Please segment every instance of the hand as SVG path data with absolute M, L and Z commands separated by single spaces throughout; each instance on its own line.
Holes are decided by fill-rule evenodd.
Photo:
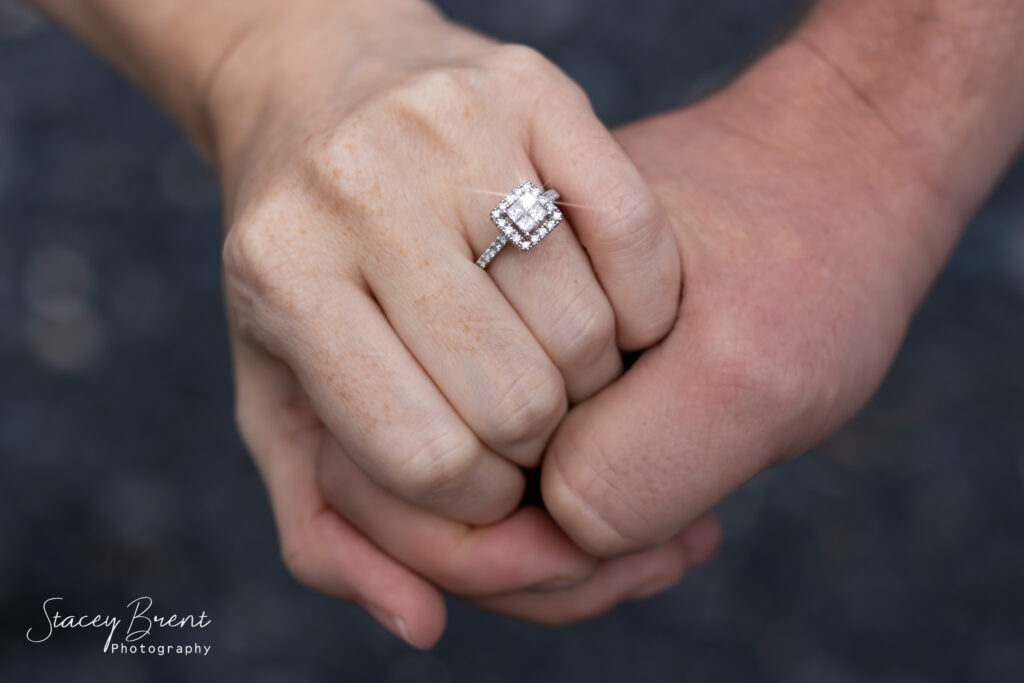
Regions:
M 471 529 L 506 518 L 518 505 L 525 485 L 520 467 L 533 467 L 570 402 L 584 400 L 621 373 L 620 348 L 641 348 L 657 341 L 671 326 L 679 302 L 679 255 L 661 205 L 570 80 L 530 49 L 496 44 L 452 25 L 424 9 L 397 14 L 383 31 L 371 18 L 356 24 L 336 4 L 292 11 L 281 24 L 250 34 L 218 71 L 211 100 L 217 163 L 224 181 L 229 229 L 225 246 L 225 283 L 235 364 L 240 430 L 269 488 L 287 564 L 309 585 L 363 604 L 388 628 L 417 644 L 429 644 L 439 635 L 444 613 L 439 593 L 419 575 L 459 594 L 476 596 L 587 582 L 564 600 L 548 596 L 514 612 L 549 622 L 597 614 L 624 597 L 673 583 L 688 562 L 681 540 L 649 554 L 604 566 L 580 552 L 536 509 L 521 510 L 493 528 Z M 568 221 L 529 254 L 502 253 L 486 274 L 473 262 L 495 236 L 487 216 L 500 195 L 523 179 L 544 180 L 572 199 Z M 698 555 L 708 555 L 718 536 L 705 522 Z
M 693 108 L 636 124 L 619 132 L 619 140 L 669 208 L 678 237 L 685 282 L 679 318 L 666 340 L 643 355 L 620 380 L 571 411 L 554 436 L 543 464 L 542 492 L 549 512 L 574 541 L 594 555 L 607 556 L 658 544 L 769 465 L 801 452 L 853 414 L 877 386 L 897 349 L 911 314 L 951 249 L 951 239 L 922 239 L 922 235 L 955 234 L 967 215 L 952 192 L 937 194 L 933 180 L 903 154 L 901 140 L 856 91 L 839 82 L 831 65 L 810 44 L 794 41 L 776 51 L 734 86 Z

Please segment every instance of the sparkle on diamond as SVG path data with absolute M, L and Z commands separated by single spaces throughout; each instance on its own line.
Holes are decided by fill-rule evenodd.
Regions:
M 547 210 L 540 200 L 540 192 L 534 188 L 530 188 L 521 195 L 507 210 L 507 215 L 523 233 L 529 234 L 547 218 Z

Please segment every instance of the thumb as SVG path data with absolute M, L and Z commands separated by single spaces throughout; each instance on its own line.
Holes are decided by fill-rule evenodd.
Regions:
M 656 545 L 672 536 L 789 449 L 785 440 L 793 428 L 792 380 L 778 373 L 785 369 L 736 341 L 745 337 L 726 333 L 677 327 L 662 344 L 644 353 L 625 375 L 589 400 L 572 409 L 553 437 L 543 462 L 541 494 L 552 517 L 583 550 L 598 556 L 616 555 Z

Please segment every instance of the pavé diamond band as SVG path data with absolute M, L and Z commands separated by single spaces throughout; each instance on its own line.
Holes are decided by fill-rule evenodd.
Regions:
M 563 219 L 562 213 L 554 204 L 560 197 L 559 193 L 553 189 L 543 192 L 531 182 L 524 182 L 512 191 L 491 213 L 491 219 L 500 231 L 499 235 L 476 261 L 477 265 L 485 269 L 504 246 L 511 242 L 524 251 L 528 251 L 536 245 L 554 229 Z

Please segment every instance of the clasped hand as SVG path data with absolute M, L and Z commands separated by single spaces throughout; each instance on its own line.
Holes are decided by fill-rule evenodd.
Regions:
M 688 567 L 709 558 L 720 540 L 717 524 L 705 513 L 718 499 L 771 463 L 800 451 L 852 413 L 882 377 L 919 293 L 900 276 L 914 267 L 913 245 L 883 242 L 882 230 L 846 228 L 924 218 L 913 204 L 888 205 L 825 168 L 846 154 L 880 185 L 903 170 L 793 117 L 771 116 L 757 99 L 788 60 L 808 58 L 785 49 L 730 90 L 695 107 L 611 134 L 598 120 L 578 86 L 534 51 L 495 43 L 422 10 L 380 32 L 348 25 L 351 40 L 338 40 L 328 19 L 295 13 L 289 25 L 241 44 L 222 66 L 212 90 L 214 132 L 229 214 L 224 256 L 240 430 L 270 491 L 285 561 L 297 579 L 363 606 L 390 631 L 421 647 L 434 643 L 445 625 L 441 588 L 485 607 L 549 624 L 593 617 L 623 600 L 650 596 L 674 584 Z M 473 262 L 496 235 L 487 214 L 506 192 L 524 179 L 559 189 L 567 221 L 528 254 L 508 247 L 485 272 Z M 521 506 L 525 469 L 540 468 L 544 507 Z M 258 82 L 245 70 L 250 63 L 272 64 L 275 71 Z M 820 222 L 822 203 L 845 221 Z M 625 351 L 644 351 L 624 375 Z M 303 49 L 281 47 L 298 30 Z

